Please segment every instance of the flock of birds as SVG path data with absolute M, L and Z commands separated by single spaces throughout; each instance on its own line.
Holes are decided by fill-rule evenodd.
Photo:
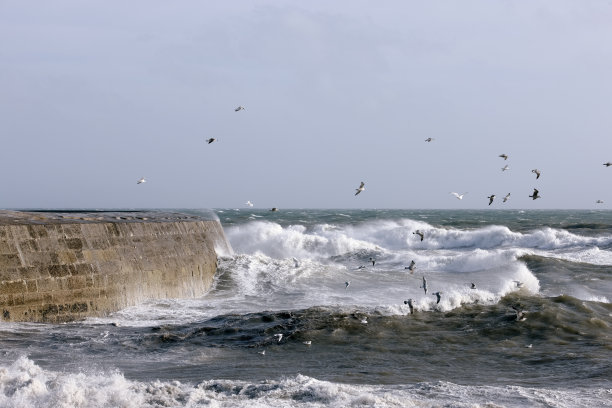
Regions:
M 528 196 L 534 200 L 541 198 L 541 196 L 538 189 L 534 188 L 532 194 Z M 355 197 L 365 190 L 365 183 L 361 180 L 359 187 L 354 190 L 356 190 Z M 451 192 L 449 193 L 461 201 L 467 192 L 460 194 L 456 192 Z M 536 181 L 541 177 L 541 171 L 536 168 L 530 171 L 536 175 Z M 489 200 L 488 205 L 493 204 L 496 194 L 492 194 L 486 198 Z M 244 106 L 240 105 L 233 109 L 236 113 L 245 110 Z M 209 144 L 211 144 L 219 139 L 212 137 L 204 140 Z M 503 198 L 503 203 L 506 203 L 510 199 L 511 193 L 507 193 Z M 505 161 L 510 157 L 504 153 L 503 153 L 498 156 Z M 137 181 L 137 184 L 141 184 L 147 181 L 144 176 Z M 509 165 L 506 164 L 501 168 L 502 172 L 506 171 L 510 169 Z M 602 164 L 607 167 L 612 166 L 612 162 L 609 161 Z M 254 206 L 253 205 L 252 201 L 248 201 L 244 204 L 250 207 Z M 424 140 L 429 143 L 436 139 L 429 137 Z M 604 204 L 603 200 L 597 200 L 596 204 Z M 276 207 L 269 211 L 279 211 Z

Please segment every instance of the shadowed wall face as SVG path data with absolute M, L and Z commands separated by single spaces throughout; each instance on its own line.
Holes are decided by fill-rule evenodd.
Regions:
M 216 249 L 231 252 L 219 221 L 174 214 L 155 214 L 135 217 L 128 213 L 113 217 L 101 213 L 94 216 L 78 214 L 63 216 L 34 213 L 16 216 L 0 221 L 0 311 L 4 321 L 62 322 L 90 316 L 100 316 L 150 299 L 195 297 L 203 295 L 210 287 L 216 270 L 217 256 Z

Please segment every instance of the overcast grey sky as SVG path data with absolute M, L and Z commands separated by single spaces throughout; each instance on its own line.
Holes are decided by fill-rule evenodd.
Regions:
M 495 193 L 498 198 L 490 208 L 612 208 L 612 168 L 602 164 L 612 160 L 612 2 L 603 0 L 345 1 L 42 1 L 0 0 L 0 184 L 0 208 L 176 208 L 242 207 L 248 199 L 261 208 L 487 208 L 487 196 Z M 469 192 L 461 202 L 450 195 L 449 191 Z M 529 199 L 534 187 L 540 189 L 541 200 Z M 366 191 L 354 197 L 360 181 L 366 182 Z M 501 197 L 511 191 L 511 200 L 502 205 Z M 497 156 L 503 152 L 510 156 L 507 162 Z M 536 182 L 533 167 L 543 174 Z M 210 145 L 204 141 L 211 137 L 219 139 Z M 144 175 L 148 183 L 135 184 Z M 239 104 L 247 110 L 233 112 Z

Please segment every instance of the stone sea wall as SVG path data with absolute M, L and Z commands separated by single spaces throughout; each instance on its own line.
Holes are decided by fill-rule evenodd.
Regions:
M 197 297 L 202 295 L 210 288 L 217 266 L 217 252 L 232 252 L 219 221 L 184 214 L 157 212 L 97 212 L 89 213 L 0 211 L 0 319 L 6 321 L 61 322 L 92 316 L 101 316 L 150 299 Z

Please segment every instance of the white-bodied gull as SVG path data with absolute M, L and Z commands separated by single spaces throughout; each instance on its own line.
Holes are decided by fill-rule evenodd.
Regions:
M 457 198 L 458 200 L 462 200 L 464 195 L 468 193 L 467 192 L 460 194 L 456 192 L 450 192 L 450 194 L 451 194 Z
M 540 179 L 539 178 L 541 174 L 541 172 L 537 169 L 532 169 L 531 172 L 536 174 L 536 179 Z
M 141 178 L 137 181 L 137 184 L 145 183 L 146 181 L 147 180 L 143 177 Z
M 508 193 L 503 199 L 504 204 L 506 202 L 507 202 L 511 195 L 511 193 Z
M 427 282 L 425 277 L 423 276 L 422 280 L 423 282 L 422 286 L 419 286 L 424 289 L 425 294 L 427 294 Z
M 359 188 L 356 189 L 356 191 L 355 196 L 362 192 L 365 188 L 365 183 L 362 181 L 360 184 Z

